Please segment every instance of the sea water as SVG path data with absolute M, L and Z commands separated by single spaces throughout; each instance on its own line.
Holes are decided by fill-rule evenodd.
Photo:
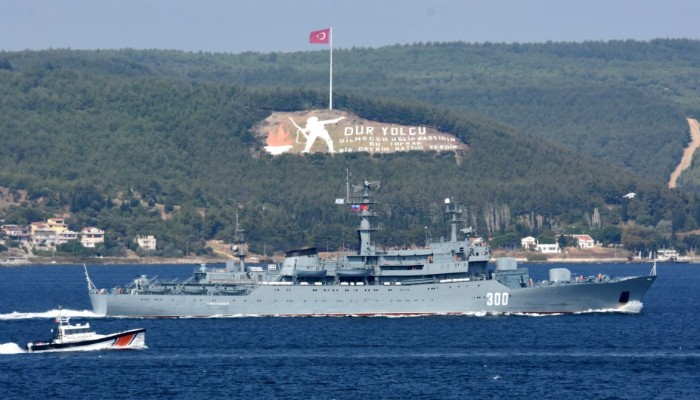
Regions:
M 446 316 L 390 318 L 377 317 L 146 319 L 100 317 L 92 314 L 82 265 L 61 265 L 0 268 L 0 399 L 56 398 L 61 399 L 207 399 L 228 398 L 359 399 L 581 398 L 586 399 L 695 399 L 700 397 L 700 292 L 700 264 L 666 264 L 658 266 L 658 278 L 638 308 L 628 313 L 595 312 L 570 315 Z M 146 327 L 146 350 L 30 354 L 22 350 L 28 341 L 49 339 L 59 307 L 78 322 L 89 322 L 99 334 L 134 328 Z M 143 273 L 165 279 L 188 278 L 195 265 L 87 266 L 97 287 L 111 287 L 131 281 Z M 556 264 L 570 269 L 575 276 L 605 273 L 617 276 L 649 274 L 651 264 Z M 551 265 L 527 264 L 535 280 L 545 279 Z

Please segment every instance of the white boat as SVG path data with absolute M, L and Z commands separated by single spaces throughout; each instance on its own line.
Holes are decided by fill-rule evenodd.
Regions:
M 54 332 L 54 336 L 51 340 L 43 341 L 29 342 L 26 347 L 28 352 L 54 352 L 77 351 L 103 350 L 110 349 L 145 349 L 145 328 L 134 329 L 111 334 L 99 334 L 93 331 L 88 323 L 74 325 L 70 323 L 70 317 L 59 315 L 56 319 L 57 328 Z
M 678 251 L 674 249 L 670 248 L 668 249 L 659 249 L 656 254 L 656 261 L 660 263 L 686 263 L 689 261 L 680 259 Z

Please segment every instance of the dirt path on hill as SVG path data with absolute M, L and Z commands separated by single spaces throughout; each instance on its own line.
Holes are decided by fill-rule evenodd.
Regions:
M 226 258 L 233 259 L 234 257 L 231 251 L 230 245 L 225 244 L 218 240 L 211 240 L 207 242 L 208 246 L 212 248 L 213 252 L 222 256 Z
M 687 118 L 690 129 L 691 141 L 685 149 L 681 161 L 671 175 L 669 182 L 669 188 L 675 188 L 677 180 L 683 171 L 691 166 L 693 155 L 695 151 L 700 145 L 700 125 L 696 119 Z

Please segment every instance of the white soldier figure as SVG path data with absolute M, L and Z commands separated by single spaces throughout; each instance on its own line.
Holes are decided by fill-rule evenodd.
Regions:
M 325 127 L 326 124 L 335 124 L 346 117 L 340 117 L 335 119 L 319 121 L 318 117 L 314 116 L 308 118 L 305 128 L 302 128 L 295 124 L 306 140 L 306 144 L 302 153 L 308 153 L 318 137 L 326 141 L 330 153 L 334 153 L 333 141 Z

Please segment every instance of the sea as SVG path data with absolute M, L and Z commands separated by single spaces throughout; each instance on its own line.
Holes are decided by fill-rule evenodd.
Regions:
M 658 278 L 639 306 L 625 313 L 597 312 L 563 315 L 492 315 L 484 314 L 402 317 L 244 317 L 153 319 L 99 317 L 91 312 L 83 265 L 42 265 L 0 268 L 0 398 L 5 399 L 491 399 L 700 399 L 700 264 L 658 264 Z M 89 322 L 99 334 L 146 327 L 146 349 L 56 353 L 25 353 L 26 342 L 49 339 L 59 307 L 76 322 Z M 97 287 L 111 287 L 128 282 L 143 274 L 165 279 L 188 278 L 196 265 L 86 265 Z M 526 264 L 535 280 L 545 279 L 551 267 L 567 267 L 575 276 L 604 274 L 622 276 L 650 274 L 651 263 L 609 264 Z

